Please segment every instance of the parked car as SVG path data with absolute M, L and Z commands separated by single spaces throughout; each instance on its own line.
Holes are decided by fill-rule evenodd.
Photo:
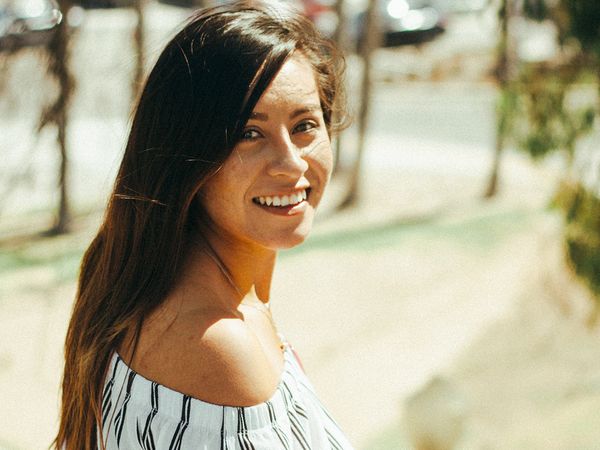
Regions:
M 134 3 L 134 0 L 74 0 L 75 4 L 85 9 L 94 9 L 117 8 L 123 8 L 132 7 Z
M 55 0 L 0 0 L 0 51 L 10 51 L 25 47 L 47 45 L 55 29 L 62 21 L 62 14 Z
M 383 45 L 388 47 L 393 46 L 419 43 L 431 40 L 445 30 L 447 23 L 448 15 L 447 4 L 439 0 L 386 0 L 380 2 L 380 13 L 383 36 Z
M 418 43 L 430 40 L 445 30 L 449 11 L 449 7 L 446 0 L 379 0 L 377 4 L 379 21 L 382 33 L 382 45 L 386 47 Z M 335 0 L 303 0 L 304 8 L 308 17 L 313 20 L 319 30 L 328 37 L 332 37 L 337 25 L 337 16 L 335 12 Z M 346 16 L 349 39 L 355 42 L 359 48 L 364 40 L 367 4 L 367 0 L 346 0 Z
M 207 6 L 207 0 L 157 0 L 161 3 L 170 5 L 175 6 L 187 8 L 197 8 Z
M 169 5 L 187 8 L 197 8 L 215 6 L 226 3 L 229 3 L 233 0 L 158 0 L 159 3 L 167 4 Z M 296 0 L 279 0 L 282 1 L 286 1 L 293 4 L 301 4 Z

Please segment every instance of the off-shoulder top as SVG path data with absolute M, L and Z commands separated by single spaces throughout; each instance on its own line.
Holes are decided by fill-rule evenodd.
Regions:
M 104 384 L 102 402 L 102 429 L 97 438 L 102 439 L 107 450 L 274 450 L 278 449 L 289 450 L 347 450 L 353 448 L 337 424 L 316 396 L 314 388 L 308 379 L 295 352 L 289 343 L 284 341 L 284 367 L 278 386 L 270 399 L 257 405 L 247 407 L 227 406 L 210 403 L 194 398 L 147 379 L 129 368 L 116 352 L 111 359 Z

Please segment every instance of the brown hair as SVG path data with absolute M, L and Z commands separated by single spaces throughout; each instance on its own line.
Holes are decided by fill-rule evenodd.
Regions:
M 314 67 L 326 126 L 330 132 L 335 131 L 334 112 L 343 62 L 330 44 L 319 36 L 310 22 L 294 10 L 279 3 L 245 1 L 197 12 L 167 45 L 150 74 L 138 102 L 124 155 L 102 225 L 83 258 L 75 304 L 66 339 L 60 425 L 54 447 L 79 450 L 96 448 L 100 440 L 96 434 L 101 428 L 101 389 L 111 355 L 133 329 L 133 348 L 145 318 L 160 304 L 173 286 L 186 250 L 185 244 L 193 229 L 191 218 L 203 215 L 194 199 L 201 186 L 229 156 L 258 100 L 287 58 L 295 51 L 300 51 Z

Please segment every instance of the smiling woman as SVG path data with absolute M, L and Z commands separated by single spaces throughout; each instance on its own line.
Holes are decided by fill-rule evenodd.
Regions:
M 198 12 L 165 48 L 148 78 L 137 107 L 126 149 L 104 222 L 82 261 L 78 292 L 66 340 L 61 420 L 55 447 L 70 449 L 348 449 L 352 447 L 316 396 L 292 348 L 276 329 L 269 307 L 271 282 L 277 251 L 300 244 L 308 235 L 332 168 L 330 135 L 337 130 L 333 105 L 340 105 L 339 75 L 343 65 L 335 51 L 300 14 L 279 2 L 246 1 Z
M 204 185 L 199 194 L 199 200 L 214 226 L 212 231 L 219 234 L 218 241 L 239 240 L 251 245 L 274 250 L 291 247 L 302 242 L 310 231 L 315 211 L 331 172 L 332 164 L 332 153 L 327 129 L 319 101 L 319 96 L 313 69 L 310 62 L 299 52 L 289 57 L 257 103 L 244 129 L 240 140 L 233 150 L 236 156 L 225 161 L 221 170 Z

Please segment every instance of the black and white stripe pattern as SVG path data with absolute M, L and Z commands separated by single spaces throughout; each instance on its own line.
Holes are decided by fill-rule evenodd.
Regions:
M 296 441 L 302 450 L 310 450 L 309 440 L 307 434 L 308 429 L 305 425 L 305 421 L 308 419 L 303 408 L 299 406 L 293 397 L 289 386 L 284 382 L 282 385 L 282 390 L 284 401 L 286 405 L 287 414 L 289 419 L 292 433 Z
M 184 434 L 189 424 L 190 418 L 191 397 L 184 394 L 182 404 L 182 414 L 181 419 L 176 429 L 170 444 L 169 446 L 169 450 L 181 450 L 181 445 Z
M 225 414 L 226 408 L 224 405 L 222 408 L 222 417 L 220 433 L 221 442 L 220 443 L 220 450 L 228 450 L 227 437 L 225 433 Z
M 332 450 L 343 450 L 343 446 L 340 443 L 331 432 L 329 429 L 325 428 L 325 431 L 327 435 L 328 440 L 331 445 Z
M 103 424 L 107 423 L 108 415 L 111 410 L 112 406 L 112 390 L 114 385 L 116 373 L 120 359 L 118 355 L 113 368 L 112 374 L 110 378 L 106 384 L 104 389 L 102 403 L 102 422 Z
M 248 430 L 245 416 L 243 407 L 237 407 L 237 415 L 238 421 L 237 432 L 238 442 L 241 450 L 256 450 L 248 435 Z
M 131 389 L 136 375 L 137 375 L 134 371 L 129 371 L 125 396 L 121 408 L 115 418 L 115 433 L 117 444 L 119 446 L 121 439 L 126 416 L 128 403 L 131 397 Z
M 275 411 L 271 402 L 267 400 L 266 405 L 268 409 L 269 417 L 270 422 L 277 437 L 281 443 L 284 450 L 290 450 L 290 443 L 287 436 L 281 429 L 278 423 L 277 424 L 277 419 Z
M 307 378 L 290 350 L 286 350 L 284 371 L 276 391 L 270 399 L 258 405 L 247 407 L 224 406 L 203 402 L 147 379 L 128 368 L 124 361 L 115 354 L 112 361 L 114 365 L 108 374 L 102 395 L 102 436 L 107 450 L 187 450 L 206 449 L 213 450 L 349 450 L 353 448 L 336 423 L 320 402 Z
M 158 411 L 158 384 L 153 382 L 151 390 L 151 409 L 146 419 L 143 430 L 140 430 L 138 422 L 138 443 L 143 450 L 156 450 L 152 429 L 152 422 Z
M 307 396 L 312 399 L 314 405 L 316 405 L 323 418 L 325 433 L 326 431 L 327 438 L 332 450 L 342 450 L 346 448 L 342 441 L 345 440 L 337 423 L 332 417 L 317 397 L 313 387 L 308 385 L 301 380 L 297 383 L 307 392 Z

